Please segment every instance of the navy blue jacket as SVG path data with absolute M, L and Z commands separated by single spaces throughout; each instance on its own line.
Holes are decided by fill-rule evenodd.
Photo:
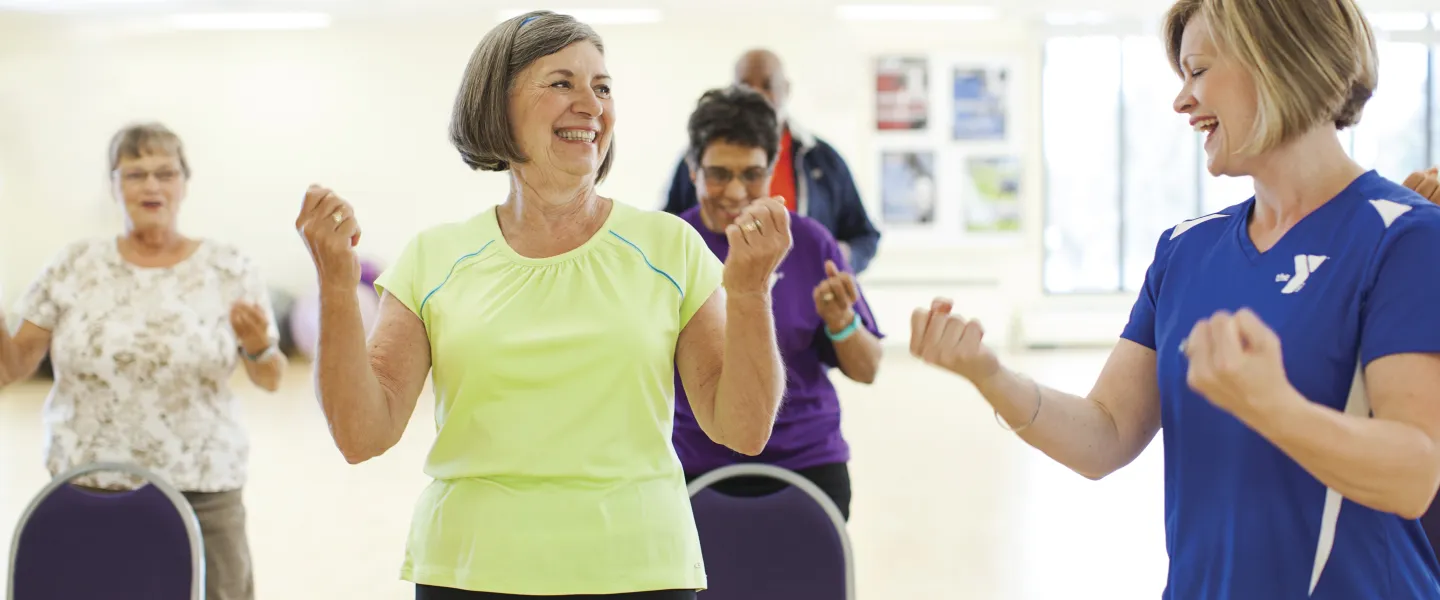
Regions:
M 796 128 L 793 124 L 787 124 L 791 133 L 797 195 L 796 202 L 797 212 L 819 221 L 837 240 L 851 246 L 850 267 L 858 275 L 867 268 L 875 254 L 881 235 L 869 218 L 845 161 L 829 144 Z M 668 192 L 664 211 L 678 215 L 696 205 L 698 201 L 688 166 L 683 157 L 676 168 Z

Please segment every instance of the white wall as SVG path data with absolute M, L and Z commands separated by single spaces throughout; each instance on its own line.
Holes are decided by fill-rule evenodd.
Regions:
M 319 32 L 124 35 L 114 28 L 0 14 L 0 196 L 4 299 L 8 308 L 53 252 L 75 237 L 118 232 L 120 213 L 106 193 L 105 145 L 112 132 L 131 119 L 161 119 L 184 137 L 195 174 L 182 219 L 186 232 L 238 242 L 259 260 L 273 284 L 302 294 L 314 284 L 307 257 L 293 230 L 293 218 L 306 184 L 320 182 L 335 188 L 356 204 L 365 229 L 364 250 L 386 260 L 418 229 L 440 221 L 463 218 L 503 199 L 508 181 L 503 175 L 468 172 L 445 138 L 450 107 L 465 61 L 493 20 L 346 23 Z M 1015 22 L 851 24 L 826 19 L 729 20 L 723 13 L 707 19 L 597 28 L 607 41 L 609 66 L 616 79 L 619 162 L 601 191 L 627 203 L 656 208 L 685 138 L 684 121 L 702 90 L 727 83 L 737 54 L 758 44 L 779 52 L 794 83 L 793 114 L 837 147 L 850 164 L 874 220 L 879 220 L 878 152 L 885 142 L 873 132 L 873 56 L 890 52 L 915 52 L 937 57 L 1002 58 L 1012 63 L 1017 144 L 1027 170 L 1022 191 L 1027 231 L 1014 241 L 918 240 L 890 231 L 864 284 L 893 342 L 907 338 L 909 310 L 939 293 L 960 297 L 958 310 L 985 319 L 995 339 L 1004 339 L 1016 312 L 1040 302 L 1040 205 L 1039 98 L 1040 46 L 1036 31 Z M 949 77 L 931 77 L 934 115 L 948 112 Z

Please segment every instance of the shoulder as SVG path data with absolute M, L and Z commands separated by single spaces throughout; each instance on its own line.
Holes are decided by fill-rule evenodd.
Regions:
M 698 218 L 698 207 L 693 207 L 678 215 L 658 210 L 646 210 L 614 200 L 613 210 L 618 212 L 611 221 L 611 229 L 617 236 L 636 244 L 659 245 L 682 244 L 692 237 L 698 239 L 697 226 L 691 221 Z
M 829 230 L 816 219 L 791 212 L 790 217 L 790 226 L 793 244 L 798 247 L 802 246 L 825 250 L 832 248 L 838 248 L 838 244 Z
M 1157 252 L 1171 250 L 1183 242 L 1188 245 L 1212 243 L 1238 219 L 1243 219 L 1249 209 L 1251 201 L 1243 202 L 1212 213 L 1180 222 L 1164 230 L 1157 244 Z
M 464 257 L 480 253 L 500 236 L 498 226 L 494 222 L 494 208 L 464 220 L 439 223 L 425 227 L 411 237 L 404 252 L 408 260 L 419 263 L 415 266 L 423 267 L 431 263 L 447 266 Z
M 78 239 L 67 243 L 53 253 L 47 266 L 47 270 L 56 273 L 72 270 L 77 264 L 102 257 L 109 250 L 113 251 L 114 238 L 103 237 Z
M 1376 177 L 1376 181 L 1363 190 L 1366 196 L 1364 205 L 1356 209 L 1360 214 L 1354 215 L 1356 219 L 1355 225 L 1366 228 L 1373 232 L 1378 231 L 1383 232 L 1383 237 L 1391 239 L 1414 231 L 1434 233 L 1440 229 L 1440 207 L 1411 190 L 1384 178 Z

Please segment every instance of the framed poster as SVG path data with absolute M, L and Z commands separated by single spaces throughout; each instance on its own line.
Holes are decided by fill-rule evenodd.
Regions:
M 1020 230 L 1021 222 L 1020 184 L 1022 175 L 1021 159 L 1017 156 L 970 156 L 965 163 L 969 182 L 965 203 L 965 230 L 970 233 L 1015 232 Z
M 920 57 L 883 57 L 877 60 L 876 75 L 876 128 L 881 131 L 917 131 L 927 129 L 930 119 L 928 59 Z
M 1007 82 L 1010 74 L 1005 66 L 968 66 L 962 65 L 953 67 L 953 78 L 951 94 L 953 120 L 952 135 L 955 141 L 992 141 L 1003 140 L 1007 137 L 1008 113 L 1008 101 Z
M 883 152 L 881 159 L 881 195 L 883 224 L 894 226 L 931 226 L 936 220 L 938 193 L 935 178 L 935 153 L 927 150 L 893 150 Z

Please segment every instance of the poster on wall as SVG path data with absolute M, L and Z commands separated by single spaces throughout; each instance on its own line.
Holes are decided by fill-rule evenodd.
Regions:
M 1019 190 L 1022 173 L 1021 161 L 1018 156 L 973 156 L 967 158 L 968 196 L 965 200 L 965 230 L 970 233 L 1018 232 L 1021 224 L 1021 206 Z
M 924 57 L 882 57 L 877 61 L 876 76 L 876 107 L 877 129 L 883 131 L 917 131 L 926 129 L 929 121 L 928 64 Z
M 881 184 L 882 218 L 885 225 L 914 226 L 930 225 L 935 221 L 937 194 L 935 179 L 935 154 L 930 151 L 902 151 L 884 151 L 881 160 Z
M 953 138 L 958 141 L 989 141 L 1005 139 L 1007 131 L 1007 92 L 1008 68 L 1001 66 L 956 66 L 953 72 L 952 95 L 953 127 Z

